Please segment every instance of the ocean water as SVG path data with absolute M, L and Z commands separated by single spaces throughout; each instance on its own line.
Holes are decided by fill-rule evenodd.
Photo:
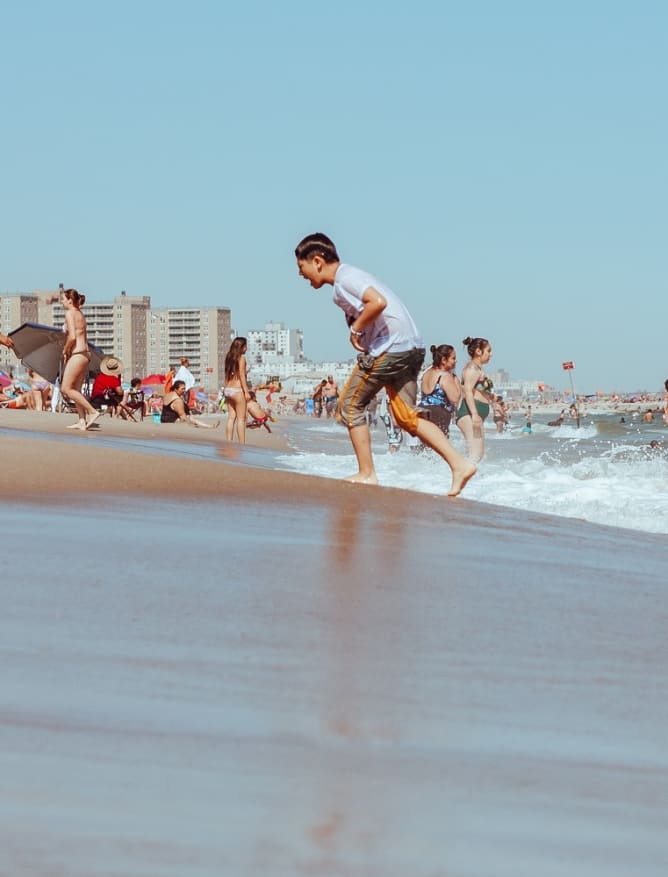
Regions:
M 523 433 L 520 419 L 500 436 L 492 424 L 485 424 L 486 453 L 478 472 L 463 494 L 467 499 L 653 533 L 668 533 L 668 429 L 660 422 L 649 425 L 627 414 L 625 423 L 620 423 L 620 414 L 597 414 L 583 418 L 579 429 L 573 425 L 551 427 L 546 424 L 554 415 L 535 415 L 532 434 Z M 333 422 L 304 418 L 290 422 L 292 454 L 279 456 L 280 467 L 325 477 L 341 478 L 355 471 L 355 462 L 346 430 Z M 406 435 L 398 453 L 389 453 L 384 426 L 372 428 L 373 448 L 380 485 L 434 494 L 446 494 L 450 483 L 449 468 L 430 450 L 412 447 L 410 437 Z M 451 428 L 451 442 L 461 453 L 466 449 L 458 428 Z M 652 439 L 660 443 L 658 450 L 650 447 Z

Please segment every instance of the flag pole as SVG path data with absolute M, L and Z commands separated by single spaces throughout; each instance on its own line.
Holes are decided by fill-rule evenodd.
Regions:
M 576 409 L 576 422 L 577 428 L 580 428 L 580 424 L 579 405 L 575 391 L 572 373 L 574 370 L 574 362 L 572 361 L 562 362 L 562 368 L 569 372 L 569 376 L 571 389 L 575 407 Z

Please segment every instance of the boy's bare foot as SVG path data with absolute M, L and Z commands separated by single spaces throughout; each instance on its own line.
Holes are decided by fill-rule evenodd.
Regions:
M 358 483 L 375 485 L 379 484 L 375 473 L 368 475 L 364 475 L 359 472 L 344 479 L 342 479 L 350 483 Z
M 101 415 L 101 411 L 96 411 L 90 418 L 86 424 L 84 429 L 89 429 L 99 419 Z
M 470 479 L 476 474 L 477 470 L 473 464 L 469 463 L 468 465 L 464 466 L 460 469 L 453 470 L 451 488 L 447 495 L 447 496 L 454 497 L 458 495 Z

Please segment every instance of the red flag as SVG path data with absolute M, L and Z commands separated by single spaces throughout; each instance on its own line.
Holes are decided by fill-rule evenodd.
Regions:
M 567 361 L 562 363 L 562 366 L 563 370 L 570 370 L 574 369 L 574 365 L 573 361 Z

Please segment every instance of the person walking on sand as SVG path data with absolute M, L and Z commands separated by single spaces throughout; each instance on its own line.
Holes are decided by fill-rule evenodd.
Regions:
M 350 335 L 350 343 L 358 353 L 357 362 L 339 397 L 337 417 L 347 427 L 359 470 L 347 480 L 358 483 L 378 484 L 371 448 L 371 435 L 364 413 L 371 399 L 384 387 L 388 392 L 392 413 L 399 427 L 416 436 L 440 455 L 450 465 L 452 481 L 448 496 L 457 496 L 476 471 L 475 466 L 460 455 L 437 426 L 418 416 L 417 400 L 417 378 L 425 356 L 424 344 L 412 318 L 402 301 L 390 288 L 368 273 L 340 261 L 335 245 L 325 234 L 317 233 L 306 237 L 297 245 L 295 252 L 299 273 L 316 290 L 327 284 L 333 286 L 333 300 L 344 312 Z
M 232 343 L 226 356 L 225 363 L 225 380 L 224 395 L 227 403 L 228 413 L 228 418 L 226 426 L 226 436 L 229 441 L 234 440 L 235 425 L 239 443 L 246 443 L 246 429 L 247 403 L 250 397 L 247 381 L 247 370 L 245 354 L 247 349 L 247 342 L 245 337 L 236 337 Z
M 494 399 L 492 380 L 484 375 L 483 367 L 491 360 L 492 348 L 487 339 L 466 337 L 462 342 L 467 349 L 470 359 L 462 371 L 463 396 L 456 415 L 456 422 L 466 441 L 469 459 L 476 463 L 483 459 L 484 452 L 484 441 L 483 424 L 490 411 L 490 405 Z
M 85 302 L 85 296 L 74 289 L 66 289 L 62 294 L 62 302 L 65 312 L 65 328 L 67 336 L 63 351 L 64 369 L 61 384 L 61 393 L 74 402 L 78 417 L 77 422 L 67 427 L 84 431 L 93 425 L 101 415 L 100 411 L 95 409 L 80 391 L 90 362 L 91 354 L 88 348 L 86 329 L 86 321 L 80 309 Z

